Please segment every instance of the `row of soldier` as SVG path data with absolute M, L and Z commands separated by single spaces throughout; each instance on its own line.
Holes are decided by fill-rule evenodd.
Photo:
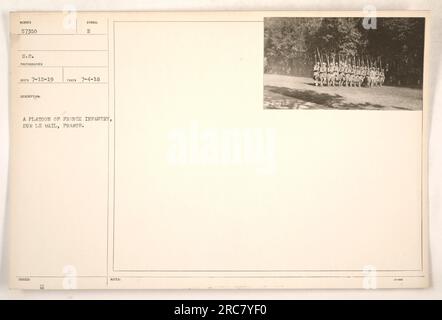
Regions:
M 366 86 L 369 87 L 380 87 L 384 84 L 385 78 L 385 69 L 374 66 L 369 66 L 359 65 L 352 63 L 348 63 L 340 61 L 339 63 L 333 62 L 328 63 L 324 62 L 316 62 L 313 69 L 313 79 L 316 86 L 335 86 L 358 87 Z

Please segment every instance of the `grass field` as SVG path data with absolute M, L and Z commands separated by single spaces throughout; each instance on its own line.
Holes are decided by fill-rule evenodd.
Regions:
M 422 110 L 422 89 L 417 89 L 384 86 L 379 88 L 355 87 L 320 87 L 314 86 L 313 80 L 309 78 L 287 76 L 271 74 L 264 74 L 264 107 L 268 109 L 319 109 L 356 110 Z

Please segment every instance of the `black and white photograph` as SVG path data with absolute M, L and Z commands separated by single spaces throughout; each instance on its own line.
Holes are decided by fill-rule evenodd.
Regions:
M 331 18 L 327 17 L 270 17 L 264 19 L 264 109 L 375 110 L 422 110 L 423 86 L 425 18 L 389 17 L 378 18 L 348 17 Z

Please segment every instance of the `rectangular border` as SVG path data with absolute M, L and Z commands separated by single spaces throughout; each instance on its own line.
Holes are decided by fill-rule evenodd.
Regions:
M 116 107 L 115 99 L 116 95 L 115 74 L 115 27 L 116 23 L 183 23 L 214 22 L 218 23 L 237 22 L 243 22 L 262 23 L 264 28 L 264 19 L 268 17 L 325 17 L 367 17 L 359 12 L 352 12 L 354 14 L 344 14 L 351 12 L 342 11 L 337 15 L 323 12 L 317 12 L 313 11 L 307 15 L 302 11 L 298 12 L 294 11 L 278 11 L 274 12 L 261 12 L 264 14 L 275 14 L 277 15 L 262 16 L 262 20 L 114 20 L 112 28 L 113 48 L 113 85 L 114 89 L 113 96 L 114 125 L 113 158 L 113 205 L 112 209 L 113 215 L 112 227 L 113 231 L 112 238 L 112 271 L 115 272 L 172 272 L 195 273 L 200 272 L 204 273 L 233 272 L 273 273 L 284 272 L 320 272 L 363 272 L 363 270 L 198 270 L 184 270 L 176 269 L 160 270 L 156 269 L 152 270 L 134 269 L 129 270 L 115 269 L 115 198 L 115 163 L 116 145 L 115 141 L 116 133 Z M 421 236 L 420 254 L 420 258 L 421 269 L 415 270 L 375 270 L 378 272 L 424 272 L 424 241 L 423 237 L 424 229 L 424 174 L 427 170 L 426 162 L 424 167 L 424 155 L 427 155 L 427 143 L 423 141 L 427 138 L 424 129 L 424 116 L 427 112 L 427 92 L 428 72 L 427 68 L 428 63 L 429 19 L 428 12 L 416 11 L 399 11 L 405 15 L 388 15 L 389 11 L 382 11 L 380 17 L 391 18 L 421 17 L 425 19 L 424 40 L 423 85 L 422 110 L 414 110 L 422 114 L 421 158 L 421 222 L 419 227 Z M 284 13 L 301 14 L 299 15 L 278 15 Z M 423 276 L 406 276 L 400 275 L 401 278 L 408 277 L 425 277 Z M 371 112 L 373 110 L 358 110 L 361 111 Z M 287 279 L 290 276 L 280 276 Z M 323 276 L 326 277 L 336 277 L 334 276 Z M 382 277 L 377 274 L 376 277 Z M 304 276 L 310 278 L 313 276 Z M 386 277 L 394 277 L 393 275 Z M 180 12 L 184 14 L 187 12 Z

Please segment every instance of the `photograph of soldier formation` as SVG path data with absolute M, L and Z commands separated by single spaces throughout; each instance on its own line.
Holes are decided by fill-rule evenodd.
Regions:
M 422 110 L 422 101 L 424 54 L 424 38 L 425 18 L 354 18 L 350 17 L 334 18 L 291 18 L 271 17 L 264 20 L 264 109 L 320 109 L 353 110 Z

